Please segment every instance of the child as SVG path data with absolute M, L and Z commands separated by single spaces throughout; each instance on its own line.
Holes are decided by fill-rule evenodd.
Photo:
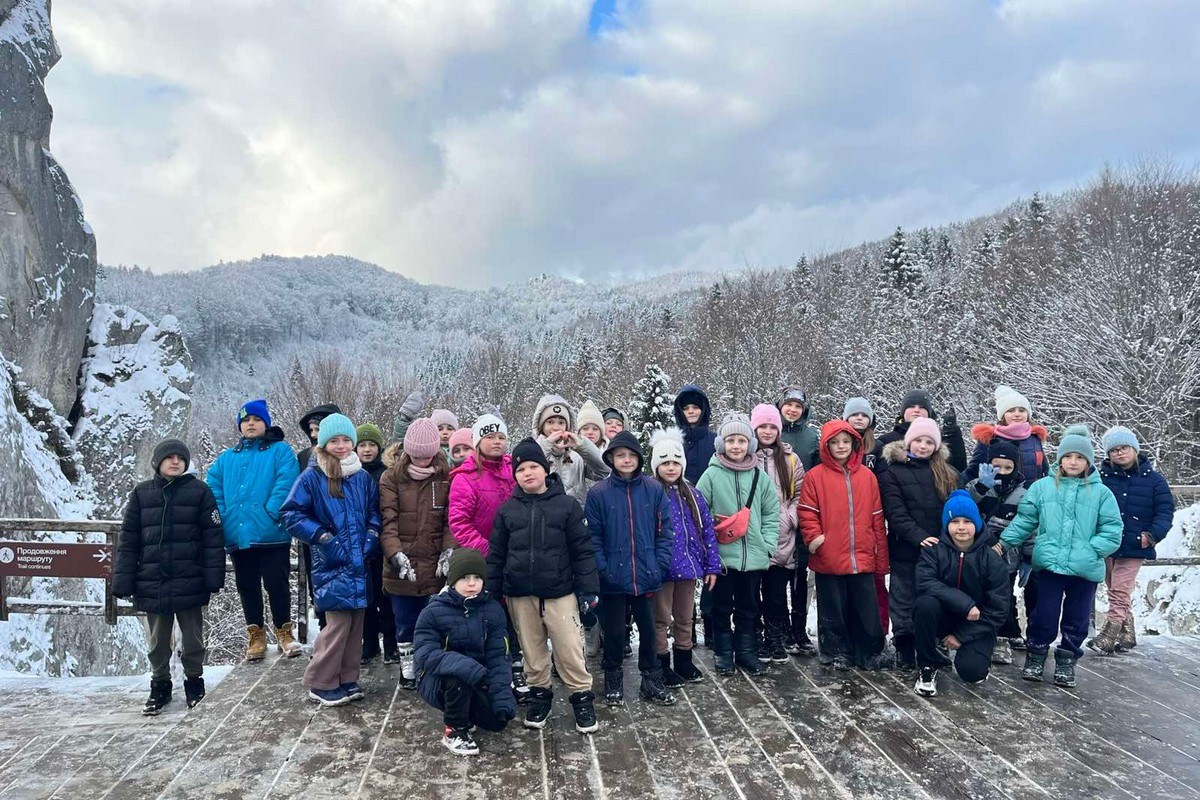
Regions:
M 685 455 L 689 465 L 684 477 L 693 485 L 697 483 L 715 452 L 714 435 L 709 426 L 711 410 L 708 397 L 700 387 L 694 384 L 684 384 L 674 400 L 674 416 L 677 426 L 681 429 L 685 443 Z
M 1156 558 L 1155 548 L 1170 532 L 1175 507 L 1171 490 L 1166 480 L 1154 467 L 1149 457 L 1140 453 L 1140 444 L 1135 434 L 1124 426 L 1115 426 L 1104 433 L 1102 444 L 1107 457 L 1099 469 L 1102 480 L 1115 497 L 1123 519 L 1123 533 L 1120 546 L 1106 562 L 1105 579 L 1109 602 L 1104 629 L 1087 644 L 1101 653 L 1124 652 L 1136 646 L 1131 594 L 1143 560 Z
M 265 658 L 267 646 L 263 605 L 263 587 L 267 590 L 279 651 L 287 657 L 299 657 L 301 649 L 292 632 L 290 584 L 290 537 L 281 520 L 281 509 L 298 476 L 297 461 L 280 428 L 272 426 L 266 400 L 249 401 L 239 410 L 236 423 L 241 437 L 237 444 L 221 453 L 208 471 L 206 481 L 214 495 L 223 525 L 225 545 L 233 563 L 236 585 L 247 625 L 248 641 L 246 657 L 249 662 Z
M 565 399 L 557 395 L 544 395 L 535 408 L 533 424 L 533 437 L 543 450 L 551 471 L 559 476 L 565 493 L 582 505 L 586 502 L 588 488 L 596 482 L 608 476 L 609 470 L 602 459 L 600 451 L 593 442 L 573 432 L 575 428 L 574 412 Z
M 325 417 L 335 413 L 341 413 L 340 407 L 332 403 L 319 404 L 311 409 L 300 419 L 298 424 L 309 445 L 297 454 L 297 464 L 299 472 L 303 472 L 309 466 L 309 462 L 318 437 L 319 424 Z
M 918 416 L 906 425 L 905 439 L 885 445 L 883 452 L 887 467 L 877 479 L 887 521 L 891 570 L 889 606 L 897 668 L 912 670 L 915 666 L 913 631 L 913 604 L 915 600 L 916 565 L 922 548 L 936 545 L 941 531 L 941 514 L 945 501 L 958 486 L 958 475 L 948 462 L 949 452 L 943 445 L 940 430 L 931 418 Z
M 553 646 L 556 671 L 569 691 L 577 731 L 588 734 L 598 729 L 591 678 L 584 662 L 579 611 L 593 609 L 598 601 L 599 582 L 593 548 L 580 504 L 566 494 L 560 475 L 551 473 L 541 444 L 530 437 L 518 444 L 511 455 L 517 489 L 496 514 L 487 562 L 489 584 L 502 589 L 525 655 L 530 695 L 524 727 L 543 729 L 552 707 L 551 662 L 547 637 Z
M 383 635 L 383 664 L 394 664 L 400 661 L 393 632 L 396 627 L 391 603 L 383 590 L 383 557 L 376 557 L 367 565 L 372 584 L 371 599 L 364 617 L 362 662 L 366 664 L 380 654 L 380 635 Z M 356 428 L 357 442 L 355 449 L 363 468 L 378 485 L 387 467 L 381 457 L 384 440 L 382 430 L 372 423 L 363 423 Z
M 797 506 L 800 485 L 804 476 L 804 468 L 790 446 L 779 439 L 782 422 L 779 410 L 771 404 L 761 404 L 752 409 L 751 424 L 757 441 L 756 458 L 759 466 L 769 477 L 779 505 L 779 529 L 777 546 L 771 556 L 762 587 L 762 617 L 765 635 L 760 657 L 776 663 L 786 663 L 789 654 L 800 654 L 799 644 L 792 639 L 788 608 L 789 589 L 797 582 L 797 571 L 804 570 L 803 590 L 796 592 L 804 597 L 805 605 L 795 610 L 806 616 L 808 558 L 806 548 L 801 558 L 796 548 Z
M 856 430 L 844 420 L 834 420 L 822 426 L 820 461 L 808 472 L 802 485 L 798 506 L 799 528 L 815 576 L 818 617 L 818 642 L 822 662 L 848 671 L 853 663 L 867 669 L 882 666 L 884 643 L 875 594 L 875 574 L 887 574 L 889 563 L 888 546 L 877 480 L 861 463 L 862 440 Z
M 473 449 L 473 434 L 471 428 L 458 428 L 451 436 L 448 444 L 450 453 L 449 462 L 451 469 L 456 468 L 462 464 Z
M 342 414 L 331 414 L 321 421 L 313 464 L 299 477 L 281 511 L 291 535 L 313 547 L 314 605 L 326 614 L 327 624 L 318 637 L 313 656 L 303 675 L 310 698 L 325 706 L 340 705 L 364 697 L 358 682 L 361 666 L 361 647 L 365 607 L 370 603 L 370 585 L 366 567 L 379 549 L 379 506 L 377 485 L 363 469 L 354 448 L 357 436 L 353 423 Z
M 973 684 L 986 681 L 999 628 L 1008 616 L 1012 586 L 1004 559 L 990 548 L 986 536 L 981 534 L 983 523 L 975 503 L 966 491 L 956 489 L 947 499 L 942 515 L 942 534 L 937 544 L 923 549 L 917 569 L 917 598 L 914 608 L 916 646 L 919 675 L 914 688 L 919 694 L 931 697 L 937 694 L 936 681 L 937 669 L 951 666 L 949 659 L 939 651 L 938 644 L 956 652 L 952 667 L 965 682 Z
M 673 705 L 676 697 L 663 686 L 661 668 L 656 657 L 653 594 L 659 590 L 670 566 L 674 536 L 673 518 L 666 493 L 659 482 L 642 474 L 644 459 L 639 443 L 631 433 L 622 431 L 612 438 L 603 458 L 613 473 L 593 487 L 588 494 L 585 510 L 588 529 L 593 540 L 601 594 L 600 615 L 604 635 L 602 664 L 605 671 L 605 700 L 610 705 L 621 705 L 624 699 L 622 665 L 624 656 L 625 608 L 630 604 L 639 632 L 638 666 L 642 676 L 640 694 L 643 699 L 662 705 Z
M 937 419 L 929 394 L 921 389 L 911 389 L 903 396 L 900 410 L 895 419 L 892 431 L 877 438 L 884 446 L 904 439 L 912 422 L 918 418 Z M 954 408 L 950 406 L 943 419 L 941 430 L 942 439 L 947 443 L 949 454 L 948 462 L 959 472 L 965 470 L 967 463 L 964 441 Z
M 604 434 L 605 421 L 600 410 L 591 400 L 587 400 L 580 407 L 577 420 L 577 433 L 581 436 L 594 444 L 602 454 L 607 445 L 607 440 Z
M 703 680 L 703 673 L 694 665 L 692 656 L 695 592 L 699 580 L 711 591 L 721 570 L 720 558 L 710 513 L 704 497 L 689 484 L 683 476 L 686 466 L 686 458 L 682 434 L 677 428 L 656 431 L 652 436 L 651 472 L 665 487 L 671 509 L 674 532 L 671 566 L 656 597 L 655 613 L 656 631 L 656 648 L 665 686 L 671 688 Z M 668 649 L 668 629 L 674 628 L 674 669 Z
M 614 407 L 608 407 L 602 413 L 602 417 L 604 424 L 604 438 L 610 442 L 619 433 L 625 430 L 627 422 L 626 416 L 624 412 Z
M 439 432 L 430 418 L 414 420 L 407 430 L 403 449 L 394 444 L 388 451 L 389 467 L 380 481 L 381 544 L 383 553 L 382 586 L 393 616 L 393 628 L 386 633 L 397 653 L 401 668 L 400 687 L 407 689 L 416 689 L 416 674 L 414 666 L 414 634 L 417 618 L 432 597 L 443 588 L 453 541 L 448 529 L 449 467 L 439 443 Z
M 1001 542 L 1006 550 L 1021 544 L 1038 530 L 1033 555 L 1033 569 L 1040 570 L 1037 603 L 1029 620 L 1026 663 L 1021 677 L 1031 681 L 1042 681 L 1048 648 L 1061 631 L 1061 640 L 1055 654 L 1054 684 L 1068 688 L 1076 686 L 1075 661 L 1083 655 L 1082 645 L 1089 626 L 1097 584 L 1105 577 L 1105 559 L 1120 547 L 1123 527 L 1119 504 L 1094 468 L 1094 449 L 1086 425 L 1073 425 L 1067 429 L 1058 449 L 1058 462 L 1050 476 L 1034 482 L 1021 502 L 1017 514 L 1002 535 Z
M 977 476 L 979 467 L 988 457 L 988 447 L 992 442 L 1005 441 L 1017 447 L 1019 454 L 1019 470 L 1024 477 L 1026 487 L 1048 474 L 1048 463 L 1044 451 L 1044 443 L 1047 437 L 1047 430 L 1042 426 L 1029 424 L 1031 405 L 1025 397 L 1006 385 L 999 385 L 995 391 L 995 402 L 998 422 L 994 424 L 981 423 L 972 427 L 971 434 L 977 443 L 964 475 L 966 480 L 972 480 Z
M 887 467 L 882 455 L 883 444 L 876 440 L 874 431 L 876 422 L 875 414 L 869 401 L 862 397 L 854 397 L 847 401 L 843 410 L 842 419 L 850 424 L 862 438 L 862 464 L 873 472 L 877 477 Z M 888 593 L 884 573 L 876 573 L 875 579 L 877 599 L 882 629 L 885 636 L 889 633 L 890 626 Z
M 731 413 L 725 417 L 718 430 L 716 451 L 696 486 L 713 512 L 723 572 L 717 579 L 712 592 L 715 666 L 718 674 L 732 674 L 735 664 L 751 676 L 761 674 L 767 667 L 757 658 L 755 626 L 760 612 L 759 600 L 762 579 L 778 546 L 780 510 L 776 493 L 771 490 L 770 479 L 759 467 L 754 454 L 756 446 L 749 418 L 742 414 Z
M 818 429 L 809 424 L 809 409 L 806 393 L 798 387 L 790 386 L 785 388 L 777 404 L 783 423 L 780 435 L 783 441 L 792 447 L 805 470 L 809 470 L 818 459 L 819 441 Z
M 458 418 L 452 411 L 445 409 L 435 409 L 431 414 L 430 418 L 435 425 L 439 435 L 440 445 L 449 459 L 450 453 L 450 440 L 453 435 L 460 427 Z
M 485 588 L 486 565 L 482 555 L 474 548 L 458 548 L 449 560 L 446 588 L 433 597 L 417 619 L 414 638 L 416 671 L 420 676 L 420 693 L 429 704 L 443 712 L 444 732 L 442 743 L 456 755 L 476 755 L 480 751 L 469 729 L 474 726 L 490 731 L 500 731 L 515 717 L 516 707 L 510 684 L 511 675 L 505 612 Z
M 174 621 L 178 621 L 182 642 L 182 659 L 187 707 L 192 708 L 205 697 L 203 666 L 206 654 L 203 636 L 203 611 L 212 596 L 223 588 L 225 577 L 224 537 L 216 501 L 209 487 L 193 474 L 187 474 L 191 455 L 186 445 L 177 439 L 162 440 L 154 449 L 151 463 L 156 477 L 138 484 L 132 491 L 126 506 L 113 569 L 112 593 L 116 597 L 134 599 L 136 609 L 146 614 L 151 681 L 150 694 L 141 713 L 155 716 L 171 700 L 172 684 L 169 671 Z

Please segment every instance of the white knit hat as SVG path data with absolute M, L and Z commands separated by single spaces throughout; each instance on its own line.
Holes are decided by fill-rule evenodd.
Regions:
M 1002 422 L 1005 411 L 1016 408 L 1025 408 L 1032 416 L 1032 408 L 1028 399 L 1011 387 L 1002 384 L 997 387 L 994 393 L 996 408 L 996 419 Z
M 484 437 L 493 433 L 502 433 L 507 437 L 508 433 L 506 424 L 503 420 L 492 414 L 484 414 L 475 421 L 472 427 L 472 443 L 473 447 L 477 448 L 480 442 Z
M 577 432 L 586 424 L 593 424 L 602 431 L 604 430 L 604 420 L 600 410 L 596 404 L 590 400 L 583 403 L 578 412 L 577 425 Z
M 651 464 L 651 475 L 657 475 L 657 470 L 659 465 L 666 462 L 677 462 L 686 471 L 687 464 L 684 443 L 680 429 L 673 427 L 672 428 L 655 430 L 650 439 L 652 449 Z

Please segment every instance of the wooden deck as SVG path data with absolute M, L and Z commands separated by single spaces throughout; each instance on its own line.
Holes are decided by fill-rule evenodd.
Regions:
M 1150 639 L 1129 655 L 1083 659 L 1074 692 L 1019 680 L 1019 665 L 1000 667 L 983 686 L 969 687 L 943 672 L 938 697 L 924 700 L 911 691 L 911 676 L 894 673 L 837 673 L 805 659 L 773 667 L 767 676 L 752 681 L 741 674 L 686 687 L 675 707 L 661 710 L 631 698 L 624 709 L 598 708 L 603 729 L 590 737 L 574 732 L 564 691 L 557 692 L 552 720 L 542 732 L 525 731 L 517 722 L 502 734 L 480 734 L 481 756 L 454 757 L 440 745 L 440 717 L 414 694 L 395 688 L 396 667 L 378 665 L 363 673 L 368 700 L 336 709 L 320 709 L 306 700 L 299 681 L 307 658 L 237 666 L 191 713 L 176 699 L 159 718 L 141 718 L 142 686 L 99 699 L 59 690 L 10 691 L 0 701 L 0 799 L 15 798 L 337 798 L 637 798 L 1010 798 L 1027 797 L 1200 798 L 1200 639 Z M 627 694 L 637 696 L 632 664 L 627 675 Z M 702 649 L 702 667 L 711 666 L 711 655 Z

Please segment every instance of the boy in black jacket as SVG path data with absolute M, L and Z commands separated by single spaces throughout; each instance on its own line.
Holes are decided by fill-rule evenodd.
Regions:
M 591 678 L 584 661 L 580 617 L 597 606 L 599 585 L 592 539 L 584 523 L 584 513 L 578 502 L 564 491 L 559 475 L 551 474 L 544 450 L 534 439 L 524 439 L 513 451 L 512 464 L 517 484 L 512 497 L 501 506 L 494 519 L 488 558 L 489 583 L 501 587 L 525 657 L 525 670 L 531 692 L 524 726 L 536 729 L 544 727 L 552 706 L 551 667 L 547 638 L 553 643 L 556 669 L 569 690 L 578 732 L 589 733 L 598 729 Z
M 186 474 L 191 454 L 183 441 L 171 438 L 158 443 L 151 458 L 156 477 L 135 486 L 128 501 L 118 542 L 113 575 L 113 596 L 133 599 L 137 610 L 146 613 L 152 690 L 143 708 L 144 715 L 156 715 L 171 700 L 172 686 L 169 670 L 174 622 L 178 622 L 182 638 L 182 659 L 187 707 L 194 707 L 204 696 L 203 666 L 206 654 L 203 638 L 203 608 L 224 585 L 225 569 L 224 536 L 216 501 L 209 487 L 193 474 Z
M 953 664 L 960 677 L 968 683 L 980 683 L 987 678 L 997 632 L 1008 615 L 1011 589 L 1005 560 L 992 550 L 985 538 L 975 535 L 982 529 L 982 521 L 975 503 L 967 492 L 956 489 L 947 499 L 942 513 L 943 532 L 937 544 L 923 549 L 916 569 L 917 595 L 914 612 L 916 658 L 920 673 L 915 689 L 920 695 L 935 696 L 937 668 L 951 665 L 937 647 L 940 640 L 948 649 L 958 651 Z

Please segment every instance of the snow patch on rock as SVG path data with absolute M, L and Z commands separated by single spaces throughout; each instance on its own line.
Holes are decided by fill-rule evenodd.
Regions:
M 1149 560 L 1139 573 L 1133 597 L 1138 634 L 1193 635 L 1200 633 L 1200 566 L 1153 566 Z M 1155 548 L 1159 557 L 1200 557 L 1200 503 L 1176 511 L 1173 526 L 1167 537 Z

